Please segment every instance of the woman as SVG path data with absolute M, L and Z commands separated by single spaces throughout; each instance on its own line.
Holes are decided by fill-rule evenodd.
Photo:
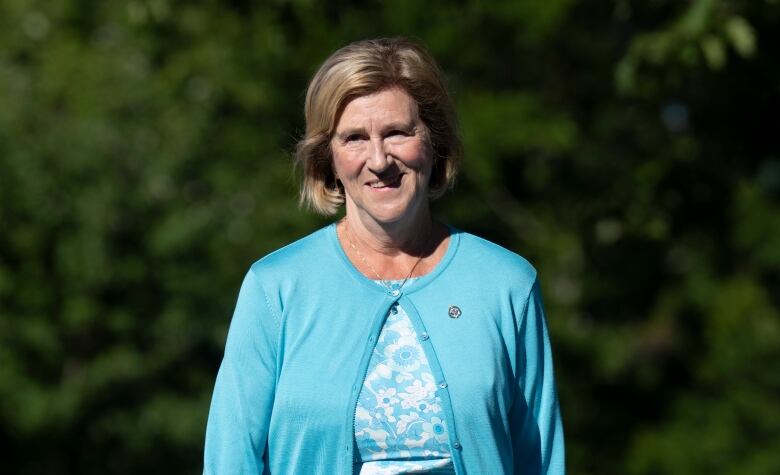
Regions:
M 298 146 L 296 159 L 304 172 L 301 201 L 327 216 L 345 208 L 345 218 L 261 259 L 251 267 L 242 285 L 213 395 L 206 436 L 205 472 L 212 474 L 257 473 L 441 473 L 564 473 L 563 437 L 552 370 L 551 354 L 535 269 L 522 257 L 484 240 L 433 221 L 428 200 L 439 196 L 453 183 L 460 149 L 450 102 L 439 69 L 426 51 L 403 38 L 356 42 L 335 52 L 315 74 L 306 96 L 306 134 Z

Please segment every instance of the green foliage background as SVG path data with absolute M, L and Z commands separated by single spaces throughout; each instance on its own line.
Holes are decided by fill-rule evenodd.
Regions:
M 427 44 L 447 72 L 461 121 L 467 159 L 455 191 L 435 205 L 440 219 L 503 244 L 529 258 L 540 271 L 552 335 L 567 443 L 570 474 L 780 474 L 780 162 L 779 149 L 780 64 L 777 60 L 780 7 L 777 0 L 445 1 L 181 1 L 4 0 L 0 6 L 0 437 L 6 473 L 67 474 L 198 473 L 210 394 L 240 280 L 252 260 L 326 223 L 297 209 L 290 152 L 302 129 L 302 104 L 307 80 L 327 54 L 349 41 L 383 35 L 408 35 Z

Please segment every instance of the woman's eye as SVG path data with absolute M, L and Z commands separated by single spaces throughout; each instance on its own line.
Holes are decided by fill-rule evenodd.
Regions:
M 349 135 L 345 138 L 345 142 L 354 142 L 362 139 L 362 136 L 358 134 L 353 134 Z
M 385 135 L 385 139 L 395 142 L 399 142 L 404 140 L 411 135 L 408 131 L 400 130 L 394 130 L 390 132 Z

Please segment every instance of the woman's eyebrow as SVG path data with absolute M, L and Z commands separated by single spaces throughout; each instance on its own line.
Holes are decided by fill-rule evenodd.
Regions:
M 366 133 L 365 129 L 360 127 L 356 127 L 352 128 L 348 128 L 341 131 L 337 131 L 335 135 L 340 139 L 344 139 L 352 135 L 365 135 Z
M 414 130 L 416 124 L 414 120 L 409 122 L 392 122 L 383 126 L 381 130 L 382 133 L 386 133 L 393 130 L 401 130 L 407 132 Z M 340 139 L 343 140 L 352 135 L 369 135 L 363 127 L 352 127 L 351 128 L 347 128 L 341 131 L 336 131 L 335 136 Z
M 415 121 L 411 121 L 409 122 L 394 122 L 387 124 L 382 128 L 383 132 L 394 130 L 412 131 L 415 127 Z

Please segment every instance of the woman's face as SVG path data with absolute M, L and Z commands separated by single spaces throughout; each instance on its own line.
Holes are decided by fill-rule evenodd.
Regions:
M 427 208 L 427 190 L 432 167 L 431 149 L 427 137 L 427 130 L 419 117 L 416 103 L 406 92 L 398 88 L 389 88 L 370 95 L 358 97 L 347 104 L 338 122 L 331 143 L 334 171 L 345 189 L 347 213 L 358 213 L 360 218 L 368 218 L 379 223 L 392 223 L 404 220 L 414 220 L 418 212 Z

